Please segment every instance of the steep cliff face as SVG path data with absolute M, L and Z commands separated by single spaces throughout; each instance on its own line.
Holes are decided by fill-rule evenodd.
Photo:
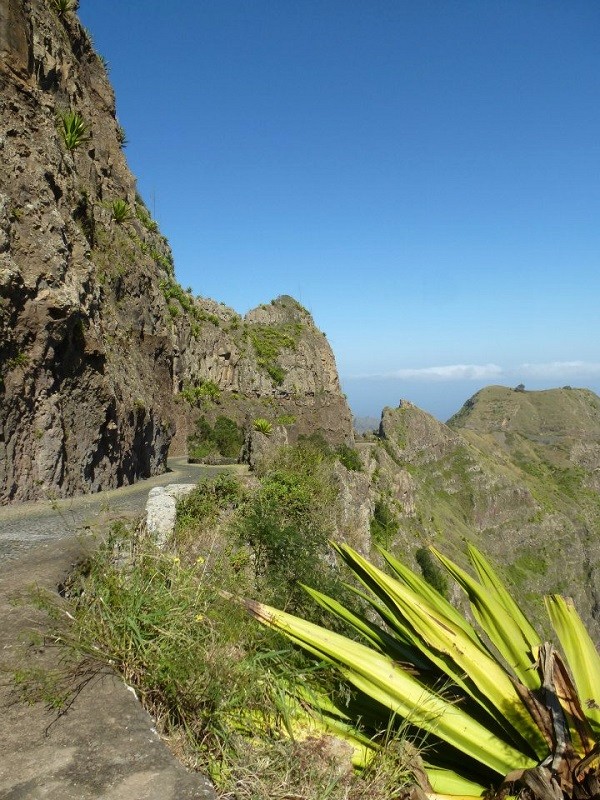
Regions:
M 460 559 L 464 556 L 464 539 L 472 541 L 502 567 L 516 594 L 527 604 L 538 603 L 540 594 L 556 592 L 571 595 L 596 637 L 600 639 L 600 499 L 597 482 L 600 435 L 600 398 L 586 390 L 564 389 L 545 392 L 518 392 L 502 387 L 488 387 L 469 401 L 447 426 L 404 401 L 398 409 L 384 409 L 378 443 L 371 447 L 376 469 L 374 487 L 396 513 L 398 525 L 395 541 L 397 547 L 413 553 L 417 547 L 434 542 Z M 542 619 L 546 617 L 535 605 L 530 610 Z
M 296 405 L 307 409 L 306 423 L 318 428 L 320 413 L 333 438 L 351 436 L 349 411 L 340 393 L 331 351 L 308 317 L 279 324 L 287 301 L 251 313 L 246 321 L 213 301 L 192 298 L 175 282 L 170 248 L 135 191 L 135 180 L 127 166 L 122 147 L 124 136 L 115 115 L 114 96 L 103 64 L 73 12 L 58 13 L 46 0 L 0 0 L 0 503 L 116 487 L 162 470 L 178 416 L 186 428 L 188 415 L 174 399 L 182 387 L 209 380 L 236 398 L 281 398 L 295 390 Z M 292 347 L 286 337 L 290 325 L 297 333 Z M 261 355 L 260 343 L 266 338 L 273 345 Z M 268 331 L 283 326 L 279 339 Z
M 185 450 L 184 437 L 193 431 L 195 421 L 201 415 L 212 421 L 223 415 L 234 420 L 243 428 L 247 428 L 254 418 L 264 418 L 274 425 L 285 422 L 287 442 L 295 442 L 298 437 L 319 431 L 329 443 L 335 445 L 352 440 L 351 413 L 341 390 L 333 353 L 325 337 L 316 327 L 309 313 L 291 297 L 284 296 L 250 311 L 243 319 L 230 309 L 199 298 L 194 307 L 207 319 L 198 330 L 189 320 L 179 323 L 181 342 L 175 368 L 177 389 L 183 402 L 177 404 L 178 435 L 174 446 L 177 451 Z M 186 390 L 214 384 L 216 390 L 213 397 L 191 405 L 185 402 Z

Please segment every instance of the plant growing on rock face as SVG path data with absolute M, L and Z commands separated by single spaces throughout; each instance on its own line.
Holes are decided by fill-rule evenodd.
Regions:
M 117 124 L 117 140 L 121 148 L 127 147 L 128 141 L 125 130 L 121 124 Z
M 69 12 L 78 10 L 79 3 L 78 0 L 51 0 L 51 4 L 52 6 L 59 16 L 63 16 Z
M 117 224 L 121 224 L 131 218 L 131 210 L 129 205 L 125 199 L 116 199 L 111 203 L 110 207 L 112 218 Z
M 559 653 L 551 644 L 543 642 L 480 552 L 469 546 L 469 556 L 478 576 L 477 580 L 433 548 L 429 549 L 466 593 L 482 634 L 430 585 L 387 552 L 380 550 L 395 576 L 387 575 L 345 544 L 335 549 L 372 595 L 362 593 L 385 625 L 348 611 L 342 604 L 313 589 L 306 589 L 316 602 L 355 629 L 367 641 L 366 645 L 260 603 L 246 601 L 247 610 L 262 623 L 279 631 L 315 656 L 335 666 L 360 695 L 365 716 L 402 718 L 427 735 L 425 772 L 420 777 L 421 788 L 432 796 L 482 797 L 494 783 L 503 796 L 517 789 L 528 799 L 553 800 L 599 796 L 600 714 L 600 658 L 570 600 L 557 596 L 546 597 L 547 610 L 570 667 L 573 682 Z
M 267 436 L 270 436 L 272 432 L 272 423 L 264 418 L 258 418 L 253 421 L 253 429 L 258 432 L 262 433 Z
M 76 111 L 69 110 L 64 112 L 59 115 L 59 129 L 65 146 L 68 151 L 72 151 L 83 144 L 88 137 L 86 124 L 82 116 Z

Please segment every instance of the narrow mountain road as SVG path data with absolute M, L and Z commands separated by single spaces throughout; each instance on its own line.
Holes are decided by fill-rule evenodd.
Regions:
M 14 676 L 25 671 L 66 675 L 61 650 L 46 643 L 49 621 L 47 613 L 36 601 L 36 591 L 52 595 L 76 565 L 95 548 L 94 533 L 105 533 L 111 520 L 143 514 L 150 488 L 175 483 L 192 483 L 226 469 L 245 472 L 245 467 L 208 467 L 188 464 L 185 458 L 169 459 L 168 472 L 123 488 L 52 502 L 47 501 L 0 508 L 0 741 L 3 747 L 0 762 L 0 797 L 15 800 L 177 800 L 218 800 L 210 783 L 203 775 L 189 771 L 175 759 L 157 734 L 155 723 L 120 677 L 105 669 L 87 684 L 85 677 L 73 677 L 74 704 L 62 716 L 40 702 L 22 703 Z
M 213 467 L 187 463 L 185 456 L 169 459 L 167 472 L 125 487 L 72 498 L 25 503 L 13 506 L 0 507 L 0 570 L 39 543 L 62 538 L 80 532 L 93 532 L 112 519 L 143 514 L 149 490 L 156 486 L 162 486 L 173 483 L 196 483 L 203 477 L 216 474 L 224 469 L 246 470 L 244 467 Z

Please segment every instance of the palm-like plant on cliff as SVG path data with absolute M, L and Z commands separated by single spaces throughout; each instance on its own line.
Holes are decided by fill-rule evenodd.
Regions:
M 493 788 L 503 794 L 519 792 L 541 800 L 600 797 L 598 774 L 600 723 L 600 657 L 570 600 L 557 596 L 545 597 L 546 607 L 567 662 L 551 644 L 543 642 L 482 554 L 471 546 L 469 554 L 477 580 L 435 549 L 430 549 L 467 594 L 478 628 L 468 622 L 442 595 L 388 552 L 380 550 L 394 576 L 379 569 L 345 544 L 335 548 L 367 591 L 353 589 L 366 600 L 383 625 L 349 611 L 337 601 L 307 587 L 316 602 L 347 623 L 366 640 L 365 644 L 254 601 L 245 601 L 248 609 L 260 622 L 279 631 L 313 655 L 335 666 L 359 695 L 363 722 L 385 727 L 390 717 L 404 719 L 409 728 L 426 733 L 425 767 L 415 773 L 422 790 L 433 797 L 479 797 Z M 364 733 L 353 727 L 349 709 L 334 711 L 322 703 L 320 720 L 355 743 L 362 763 L 377 746 L 375 740 L 365 746 Z M 313 714 L 320 703 L 312 699 Z
M 72 151 L 83 144 L 87 140 L 88 136 L 87 126 L 82 116 L 77 111 L 68 110 L 59 115 L 58 126 L 65 146 L 67 150 Z

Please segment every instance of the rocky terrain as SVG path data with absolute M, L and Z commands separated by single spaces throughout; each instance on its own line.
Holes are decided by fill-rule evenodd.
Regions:
M 600 468 L 600 398 L 590 391 L 570 388 L 528 392 L 493 386 L 479 392 L 445 425 L 404 400 L 397 409 L 384 409 L 378 437 L 371 446 L 369 457 L 374 495 L 389 508 L 395 522 L 388 544 L 394 543 L 399 552 L 414 552 L 421 546 L 434 542 L 459 559 L 464 557 L 464 540 L 472 541 L 501 566 L 508 581 L 537 618 L 544 619 L 539 606 L 541 593 L 560 593 L 572 596 L 596 639 L 600 640 L 600 497 L 598 493 Z
M 72 10 L 61 12 L 47 0 L 0 0 L 0 503 L 94 491 L 119 486 L 162 471 L 172 438 L 177 435 L 172 452 L 184 452 L 188 433 L 199 415 L 226 416 L 242 427 L 255 417 L 286 421 L 292 437 L 319 427 L 333 443 L 352 438 L 350 413 L 339 387 L 333 353 L 305 310 L 288 297 L 254 310 L 245 319 L 214 301 L 193 297 L 176 283 L 170 249 L 139 195 L 123 151 L 125 135 L 115 115 L 115 102 L 104 64 Z
M 195 296 L 176 282 L 170 247 L 138 194 L 124 155 L 124 133 L 116 117 L 114 97 L 104 66 L 73 11 L 60 12 L 46 0 L 0 0 L 0 503 L 65 496 L 119 486 L 163 471 L 167 454 L 184 454 L 191 445 L 203 460 L 237 459 L 241 451 L 252 465 L 274 447 L 318 432 L 331 447 L 353 443 L 352 418 L 339 384 L 333 352 L 306 310 L 291 297 L 283 296 L 242 316 L 215 301 Z M 464 538 L 475 541 L 500 564 L 519 593 L 527 599 L 542 590 L 572 593 L 588 620 L 600 617 L 598 590 L 600 455 L 600 401 L 593 393 L 575 388 L 533 393 L 492 386 L 476 394 L 446 426 L 406 402 L 383 412 L 378 436 L 368 434 L 359 447 L 364 471 L 337 470 L 341 507 L 338 525 L 366 550 L 372 539 L 414 555 L 425 543 L 440 542 L 458 554 Z

